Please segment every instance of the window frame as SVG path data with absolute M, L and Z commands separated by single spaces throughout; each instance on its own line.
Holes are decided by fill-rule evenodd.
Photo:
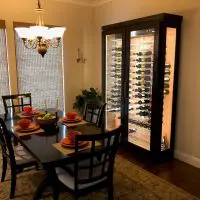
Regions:
M 7 34 L 6 25 L 5 20 L 0 19 L 0 29 L 4 29 L 5 35 L 5 41 L 6 47 L 5 45 L 6 51 L 6 57 L 7 63 L 6 65 L 8 74 L 7 78 L 8 84 L 8 93 L 10 93 L 6 95 L 11 95 L 11 85 L 10 78 L 11 80 L 10 76 L 11 72 L 10 71 L 9 64 L 8 53 L 8 49 Z M 2 98 L 1 99 L 3 102 Z

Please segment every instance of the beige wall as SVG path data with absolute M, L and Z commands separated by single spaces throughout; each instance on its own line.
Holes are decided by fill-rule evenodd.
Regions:
M 90 85 L 89 84 L 89 76 L 85 82 L 84 79 L 84 75 L 90 68 L 90 63 L 91 44 L 87 42 L 88 40 L 88 33 L 92 34 L 91 33 L 92 25 L 92 9 L 89 7 L 84 7 L 76 5 L 57 2 L 52 0 L 42 0 L 42 6 L 45 10 L 44 20 L 46 24 L 50 24 L 54 25 L 65 26 L 67 29 L 64 36 L 64 64 L 65 86 L 66 106 L 67 110 L 72 109 L 72 105 L 75 97 L 86 84 Z M 36 16 L 34 10 L 37 5 L 35 0 L 8 0 L 6 1 L 0 1 L 0 19 L 5 20 L 6 22 L 7 33 L 8 49 L 9 67 L 11 74 L 11 84 L 12 94 L 17 93 L 16 74 L 16 68 L 15 49 L 14 42 L 13 21 L 35 23 L 36 21 Z M 88 58 L 88 62 L 83 67 L 83 64 L 77 64 L 76 59 L 77 52 L 76 52 L 79 47 L 82 51 L 87 50 L 86 55 Z
M 199 125 L 200 115 L 200 61 L 200 38 L 199 40 L 200 32 L 200 0 L 193 1 L 173 0 L 162 1 L 158 0 L 142 0 L 138 1 L 134 0 L 113 0 L 112 2 L 105 4 L 94 9 L 94 30 L 93 43 L 94 47 L 93 56 L 95 64 L 92 69 L 95 75 L 93 79 L 93 85 L 100 87 L 101 83 L 101 26 L 109 24 L 133 19 L 154 14 L 158 14 L 164 12 L 173 13 L 183 15 L 184 19 L 182 33 L 181 52 L 180 75 L 179 81 L 178 100 L 176 135 L 176 142 L 175 153 L 176 157 L 196 166 L 200 167 L 200 129 Z

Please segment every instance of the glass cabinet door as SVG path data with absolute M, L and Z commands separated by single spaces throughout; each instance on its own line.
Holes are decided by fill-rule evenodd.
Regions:
M 150 151 L 150 145 L 151 123 L 151 111 L 152 93 L 153 73 L 154 45 L 155 29 L 145 29 L 147 30 L 130 31 L 130 54 L 129 77 L 129 94 L 128 117 L 128 140 L 129 142 L 146 149 Z
M 174 79 L 175 59 L 176 41 L 176 37 L 177 31 L 176 33 L 176 28 L 173 28 L 167 27 L 166 32 L 166 49 L 165 62 L 164 81 L 164 87 L 163 96 L 164 94 L 163 101 L 163 110 L 162 129 L 161 147 L 161 151 L 163 151 L 169 149 L 171 145 L 170 143 L 171 139 L 171 132 L 172 112 L 173 92 L 174 83 Z
M 109 34 L 111 35 L 106 35 L 105 42 L 106 42 L 105 57 L 106 66 L 105 83 L 105 100 L 107 104 L 106 107 L 106 111 L 105 115 L 106 121 L 106 128 L 107 130 L 111 130 L 117 127 L 121 124 L 121 102 L 122 98 L 121 94 L 122 88 L 122 34 Z

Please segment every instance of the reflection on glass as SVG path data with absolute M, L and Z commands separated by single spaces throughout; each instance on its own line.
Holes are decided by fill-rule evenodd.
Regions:
M 176 29 L 174 28 L 167 28 L 166 47 L 166 58 L 164 82 L 164 95 L 163 114 L 162 134 L 161 143 L 161 150 L 169 149 L 170 148 L 171 130 L 172 110 L 173 93 L 174 77 L 175 56 L 176 38 Z
M 130 48 L 130 59 L 129 82 L 129 124 L 128 122 L 129 130 L 128 141 L 145 149 L 150 150 L 150 140 L 151 118 L 151 105 L 153 74 L 153 65 L 154 43 L 154 29 L 144 30 L 132 31 L 130 34 L 131 39 Z
M 111 35 L 107 35 L 106 38 L 106 96 L 106 100 L 107 104 L 106 109 L 106 129 L 109 130 L 113 129 L 118 126 L 119 126 L 121 122 L 120 118 L 121 110 L 121 81 L 122 61 L 122 35 L 120 34 L 113 34 Z

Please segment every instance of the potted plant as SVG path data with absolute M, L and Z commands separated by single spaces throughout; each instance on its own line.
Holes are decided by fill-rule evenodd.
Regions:
M 82 93 L 76 96 L 76 99 L 73 105 L 73 108 L 78 111 L 80 115 L 83 115 L 85 105 L 87 101 L 102 101 L 102 96 L 98 89 L 92 88 L 88 89 L 86 89 L 82 90 Z

